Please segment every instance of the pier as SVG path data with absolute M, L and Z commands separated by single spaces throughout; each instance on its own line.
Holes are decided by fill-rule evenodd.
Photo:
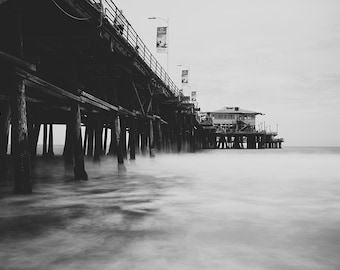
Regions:
M 117 156 L 117 161 L 122 167 L 126 158 L 135 159 L 139 153 L 153 157 L 157 151 L 179 152 L 184 151 L 193 151 L 199 146 L 200 126 L 195 116 L 194 105 L 185 100 L 177 87 L 143 42 L 116 5 L 111 1 L 98 1 L 86 0 L 72 1 L 66 0 L 50 1 L 38 0 L 31 1 L 9 0 L 0 2 L 0 30 L 2 37 L 0 48 L 0 70 L 2 75 L 0 80 L 1 124 L 0 146 L 1 180 L 6 179 L 10 162 L 14 172 L 15 193 L 30 193 L 32 189 L 30 174 L 31 160 L 35 158 L 39 133 L 43 134 L 43 156 L 53 156 L 53 125 L 66 125 L 66 132 L 63 156 L 67 165 L 74 167 L 74 177 L 78 180 L 87 180 L 88 176 L 84 164 L 84 156 L 90 156 L 95 161 L 108 154 Z M 11 147 L 11 159 L 7 160 L 7 148 L 10 140 Z M 9 128 L 11 136 L 9 140 Z
M 46 158 L 54 156 L 54 141 L 53 132 L 55 125 L 62 125 L 66 128 L 63 155 L 66 168 L 73 168 L 75 180 L 88 180 L 84 159 L 91 158 L 98 163 L 104 155 L 116 156 L 118 166 L 124 168 L 125 159 L 135 160 L 137 155 L 147 155 L 153 157 L 162 151 L 171 153 L 192 152 L 204 148 L 242 148 L 245 141 L 248 148 L 280 148 L 282 141 L 273 139 L 274 134 L 262 133 L 219 133 L 216 128 L 201 121 L 198 114 L 199 109 L 184 96 L 143 42 L 132 26 L 119 9 L 111 0 L 53 0 L 49 1 L 41 0 L 24 1 L 20 0 L 0 0 L 0 31 L 1 35 L 0 52 L 0 182 L 7 182 L 9 170 L 13 170 L 14 189 L 16 193 L 28 194 L 32 192 L 31 164 L 37 155 L 37 147 L 39 136 L 43 137 L 42 156 Z M 11 155 L 7 155 L 9 144 Z

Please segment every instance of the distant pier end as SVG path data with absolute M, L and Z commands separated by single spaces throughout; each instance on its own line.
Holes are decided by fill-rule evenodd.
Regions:
M 275 138 L 279 134 L 276 132 L 268 131 L 264 123 L 260 125 L 257 130 L 255 125 L 256 115 L 262 115 L 262 113 L 242 109 L 238 107 L 225 107 L 219 110 L 210 112 L 205 112 L 200 114 L 200 123 L 207 134 L 205 144 L 204 143 L 205 148 L 223 148 L 240 149 L 244 148 L 251 149 L 276 148 L 282 148 L 283 138 Z

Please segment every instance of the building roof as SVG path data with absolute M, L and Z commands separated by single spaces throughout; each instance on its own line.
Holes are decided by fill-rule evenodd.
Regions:
M 259 114 L 263 115 L 261 114 L 263 113 L 251 111 L 242 109 L 243 108 L 237 107 L 224 107 L 218 110 L 210 112 L 213 113 L 221 113 L 238 114 L 252 114 L 256 115 Z

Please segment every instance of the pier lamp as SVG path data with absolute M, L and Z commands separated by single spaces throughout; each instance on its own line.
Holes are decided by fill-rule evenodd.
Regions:
M 167 53 L 166 51 L 167 55 L 167 72 L 169 72 L 169 45 L 170 41 L 169 22 L 169 18 L 165 19 L 161 17 L 156 17 L 155 16 L 147 18 L 150 20 L 156 20 L 158 19 L 163 21 L 166 22 L 167 26 L 167 38 L 168 42 Z

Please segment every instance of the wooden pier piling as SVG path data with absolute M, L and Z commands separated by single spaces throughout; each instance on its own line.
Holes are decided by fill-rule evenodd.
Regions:
M 85 170 L 84 157 L 84 152 L 82 146 L 81 125 L 81 117 L 80 108 L 79 104 L 72 104 L 71 109 L 71 122 L 73 145 L 74 167 L 74 176 L 76 180 L 88 180 L 88 178 L 87 174 Z
M 9 139 L 10 115 L 11 115 L 9 102 L 6 100 L 1 100 L 0 103 L 0 182 L 5 181 L 7 180 L 8 164 L 7 155 L 8 143 Z
M 26 101 L 25 86 L 24 82 L 21 78 L 15 77 L 13 80 L 11 87 L 12 94 L 11 99 L 11 106 L 12 128 L 11 136 L 12 150 L 12 157 L 14 168 L 14 192 L 21 194 L 28 194 L 32 193 L 31 170 L 31 160 L 29 150 L 28 133 L 27 122 Z

